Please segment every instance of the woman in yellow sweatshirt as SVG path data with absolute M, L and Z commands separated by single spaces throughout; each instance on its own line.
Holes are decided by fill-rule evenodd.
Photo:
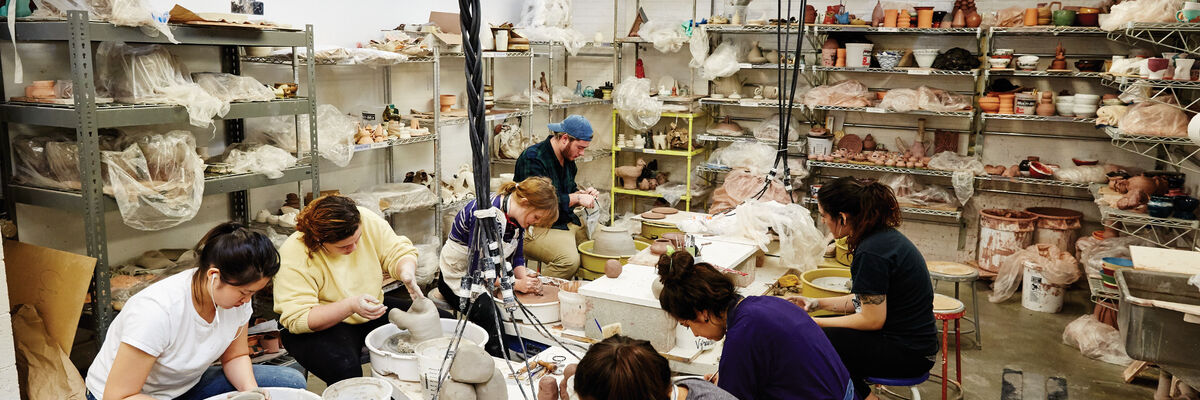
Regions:
M 409 309 L 409 304 L 389 299 L 383 303 L 382 275 L 385 271 L 405 284 L 412 298 L 423 299 L 416 278 L 417 251 L 408 238 L 397 235 L 384 219 L 369 211 L 356 206 L 353 200 L 343 196 L 332 195 L 321 197 L 308 204 L 297 218 L 297 229 L 280 248 L 281 268 L 274 282 L 274 310 L 281 314 L 280 321 L 286 330 L 282 334 L 283 344 L 299 363 L 327 384 L 361 376 L 361 350 L 368 332 L 388 322 L 386 318 L 381 318 L 390 307 Z

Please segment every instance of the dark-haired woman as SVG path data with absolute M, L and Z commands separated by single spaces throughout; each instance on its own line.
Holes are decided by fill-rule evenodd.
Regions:
M 894 378 L 912 378 L 927 373 L 933 365 L 938 348 L 933 309 L 933 290 L 924 259 L 912 242 L 895 229 L 900 223 L 900 207 L 890 188 L 878 182 L 860 181 L 850 177 L 843 177 L 823 186 L 817 195 L 823 222 L 835 237 L 845 237 L 853 255 L 851 267 L 852 283 L 851 295 L 817 300 L 797 297 L 790 300 L 808 311 L 826 310 L 849 315 L 816 319 L 818 325 L 822 326 L 855 381 L 856 388 L 866 396 L 870 387 L 862 380 L 867 377 Z
M 254 293 L 264 288 L 279 269 L 279 256 L 268 237 L 234 223 L 224 223 L 212 229 L 196 246 L 197 268 L 178 273 L 153 284 L 131 297 L 110 327 L 100 351 L 89 368 L 86 380 L 89 400 L 134 399 L 202 399 L 232 391 L 254 391 L 262 387 L 306 388 L 306 380 L 298 371 L 286 367 L 254 365 L 250 362 L 247 340 L 247 324 L 252 312 L 251 299 Z M 209 367 L 219 359 L 221 366 Z
M 634 399 L 657 400 L 738 400 L 733 395 L 698 377 L 682 377 L 672 380 L 668 360 L 658 353 L 649 342 L 616 335 L 591 346 L 578 364 L 574 377 L 574 389 L 581 400 L 603 400 Z
M 714 340 L 725 340 L 715 381 L 720 388 L 742 400 L 781 399 L 849 400 L 856 398 L 849 374 L 823 332 L 803 310 L 783 299 L 767 296 L 742 297 L 735 291 L 733 283 L 724 275 L 706 263 L 695 263 L 686 251 L 660 257 L 657 270 L 664 286 L 659 297 L 661 308 L 698 336 Z
M 407 238 L 396 234 L 384 219 L 368 210 L 357 207 L 353 200 L 344 196 L 328 195 L 314 200 L 303 209 L 297 219 L 297 229 L 280 248 L 282 266 L 274 285 L 275 311 L 281 314 L 280 321 L 285 329 L 282 335 L 283 344 L 300 364 L 327 384 L 362 376 L 361 349 L 370 331 L 388 322 L 381 318 L 389 308 L 409 309 L 406 302 L 384 298 L 382 273 L 386 272 L 404 283 L 414 300 L 413 307 L 433 307 L 431 301 L 423 296 L 417 284 L 416 271 L 417 250 Z

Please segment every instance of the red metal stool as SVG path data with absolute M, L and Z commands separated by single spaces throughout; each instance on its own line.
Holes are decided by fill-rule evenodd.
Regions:
M 942 322 L 941 352 L 942 356 L 941 391 L 942 399 L 947 400 L 947 388 L 949 383 L 953 383 L 958 389 L 960 399 L 962 394 L 961 377 L 961 343 L 960 320 L 964 317 L 965 307 L 963 303 L 955 298 L 935 293 L 933 304 L 935 319 Z M 955 342 L 955 365 L 956 379 L 952 381 L 948 378 L 948 344 L 949 324 L 952 319 L 954 323 Z

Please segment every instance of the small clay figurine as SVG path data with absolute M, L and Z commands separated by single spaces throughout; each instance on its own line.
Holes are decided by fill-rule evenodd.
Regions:
M 621 179 L 624 189 L 635 189 L 637 186 L 637 179 L 641 174 L 647 164 L 644 159 L 639 158 L 634 166 L 622 166 L 614 169 L 614 174 Z
M 667 137 L 666 133 L 660 133 L 652 136 L 654 148 L 660 150 L 667 150 Z
M 1055 51 L 1056 56 L 1049 66 L 1049 70 L 1067 70 L 1067 64 L 1065 54 L 1065 49 L 1059 41 Z

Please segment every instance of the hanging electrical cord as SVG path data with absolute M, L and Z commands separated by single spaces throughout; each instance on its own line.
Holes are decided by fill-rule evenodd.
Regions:
M 790 30 L 790 21 L 792 17 L 792 5 L 791 0 L 777 0 L 777 22 L 775 31 L 777 43 L 781 45 L 780 55 L 789 51 L 793 51 L 792 64 L 787 64 L 788 57 L 778 60 L 776 71 L 780 89 L 777 106 L 779 119 L 776 156 L 771 170 L 768 174 L 762 187 L 750 198 L 759 199 L 765 194 L 782 169 L 782 183 L 790 200 L 794 201 L 790 167 L 788 163 L 789 151 L 788 135 L 790 131 L 796 90 L 802 63 L 801 51 L 804 37 L 803 18 L 799 19 L 796 36 L 796 44 L 793 50 L 791 44 L 791 33 L 785 33 L 784 24 L 788 24 L 786 30 Z M 800 0 L 800 10 L 804 10 L 807 5 L 807 0 Z M 785 15 L 782 2 L 788 2 Z M 791 72 L 790 81 L 787 73 Z

